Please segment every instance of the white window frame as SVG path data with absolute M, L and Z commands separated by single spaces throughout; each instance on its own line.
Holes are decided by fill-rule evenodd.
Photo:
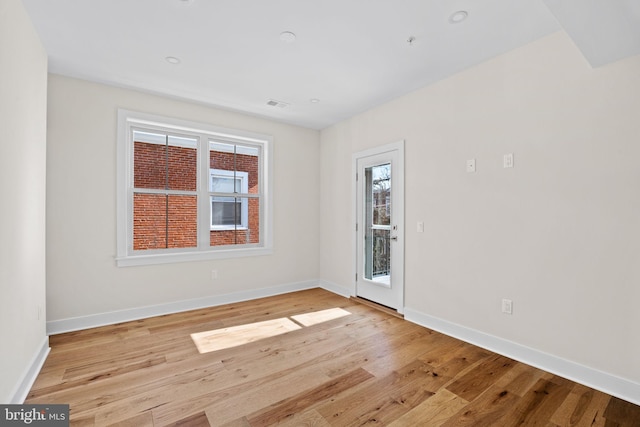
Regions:
M 119 109 L 118 115 L 117 162 L 117 246 L 116 263 L 119 267 L 230 258 L 273 254 L 273 243 L 272 162 L 272 136 L 156 115 Z M 133 130 L 146 130 L 172 133 L 198 139 L 198 243 L 196 248 L 133 250 Z M 209 190 L 210 171 L 209 160 L 209 152 L 211 140 L 255 148 L 259 150 L 261 161 L 259 167 L 259 215 L 260 243 L 250 244 L 219 246 L 210 246 L 211 218 L 210 213 L 211 200 Z
M 226 225 L 213 225 L 213 212 L 211 208 L 210 212 L 210 231 L 217 231 L 240 230 L 246 230 L 248 227 L 248 197 L 238 196 L 241 200 L 241 207 L 240 226 Z M 210 169 L 210 182 L 215 177 L 237 179 L 241 179 L 240 189 L 240 193 L 244 194 L 248 194 L 248 172 L 217 169 Z M 226 195 L 220 194 L 216 196 L 212 195 L 210 204 L 214 197 L 234 197 L 234 194 L 230 193 Z

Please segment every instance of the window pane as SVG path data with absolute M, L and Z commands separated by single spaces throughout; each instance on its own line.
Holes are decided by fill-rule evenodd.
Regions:
M 197 247 L 197 196 L 192 196 L 136 193 L 134 197 L 133 216 L 133 249 L 138 250 Z
M 235 178 L 236 186 L 234 186 L 234 181 L 233 177 L 218 177 L 214 176 L 212 179 L 211 192 L 223 192 L 228 193 L 241 192 L 241 178 Z
M 196 191 L 197 185 L 197 155 L 196 140 L 191 140 L 195 146 L 190 147 L 171 145 L 171 139 L 170 137 L 169 154 L 168 183 L 168 189 L 175 190 L 192 191 Z
M 212 197 L 212 225 L 217 226 L 210 233 L 210 246 L 250 244 L 259 243 L 260 239 L 260 203 L 258 198 L 250 198 L 244 197 L 230 198 Z M 213 223 L 214 218 L 219 223 Z
M 248 176 L 248 183 L 244 183 L 240 181 L 235 182 L 236 187 L 231 192 L 255 194 L 259 194 L 259 160 L 260 150 L 255 147 L 210 141 L 210 168 L 223 171 L 236 172 L 245 172 Z M 242 187 L 246 186 L 246 190 Z
M 144 194 L 134 193 L 133 212 L 133 249 L 138 250 L 159 249 L 167 247 L 166 218 L 166 195 L 158 194 Z
M 134 138 L 134 188 L 166 189 L 192 191 L 196 191 L 197 169 L 197 140 L 193 138 L 186 138 L 157 133 L 135 131 L 133 134 Z
M 166 176 L 167 162 L 167 151 L 165 145 L 143 142 L 136 140 L 134 143 L 134 188 L 165 189 L 167 184 Z
M 210 168 L 215 169 L 232 172 L 236 170 L 235 158 L 236 146 L 231 144 L 219 143 L 210 143 Z
M 371 182 L 373 218 L 371 222 L 375 225 L 390 225 L 390 216 L 391 208 L 390 201 L 391 173 L 390 164 L 382 165 L 371 167 Z
M 180 248 L 197 247 L 197 197 L 185 195 L 168 195 L 168 202 L 169 219 L 168 228 L 168 233 L 169 239 L 168 248 Z
M 242 202 L 240 199 L 231 197 L 212 197 L 212 226 L 242 227 L 246 227 L 242 222 Z

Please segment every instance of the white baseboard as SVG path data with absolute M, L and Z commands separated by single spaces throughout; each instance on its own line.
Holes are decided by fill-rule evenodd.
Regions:
M 405 319 L 412 322 L 516 360 L 554 374 L 587 386 L 635 404 L 640 406 L 640 384 L 549 354 L 494 336 L 431 316 L 409 308 L 405 308 Z
M 102 313 L 51 321 L 47 321 L 47 334 L 52 335 L 135 320 L 156 316 L 163 315 L 245 301 L 318 287 L 318 280 L 293 283 L 273 287 L 239 292 L 196 299 L 186 300 L 163 304 Z
M 45 336 L 39 349 L 34 355 L 22 376 L 19 382 L 16 386 L 10 398 L 9 404 L 23 404 L 41 369 L 50 351 L 49 342 L 49 337 Z
M 320 287 L 326 290 L 349 299 L 352 294 L 351 290 L 335 283 L 321 279 L 318 282 Z

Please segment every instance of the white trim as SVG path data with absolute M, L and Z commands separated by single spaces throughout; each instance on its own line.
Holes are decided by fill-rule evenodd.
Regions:
M 117 211 L 116 216 L 117 228 L 117 248 L 115 260 L 118 267 L 241 257 L 267 255 L 273 253 L 273 196 L 272 185 L 273 181 L 272 152 L 273 139 L 271 136 L 167 117 L 118 109 L 117 174 Z M 133 189 L 132 162 L 133 145 L 130 136 L 133 128 L 141 131 L 146 130 L 164 132 L 199 139 L 200 152 L 208 151 L 212 143 L 227 143 L 244 145 L 254 154 L 256 150 L 263 157 L 259 165 L 260 181 L 260 244 L 255 244 L 209 247 L 211 225 L 210 215 L 204 215 L 210 208 L 210 197 L 204 197 L 208 189 L 204 184 L 204 175 L 209 176 L 208 156 L 199 155 L 198 174 L 200 181 L 198 191 L 199 196 L 198 215 L 198 229 L 197 248 L 184 248 L 178 251 L 169 249 L 134 251 L 131 231 L 132 227 L 133 207 L 130 201 Z
M 47 321 L 47 333 L 51 335 L 109 325 L 151 317 L 217 306 L 227 304 L 241 302 L 298 291 L 317 288 L 318 280 L 310 280 L 254 290 L 241 291 L 232 293 L 157 305 L 134 308 L 51 321 Z
M 21 378 L 10 395 L 8 404 L 23 404 L 39 373 L 50 351 L 49 342 L 49 337 L 45 336 L 37 352 L 33 356 Z
M 116 258 L 117 266 L 124 267 L 170 263 L 201 261 L 216 259 L 227 259 L 269 255 L 273 254 L 273 249 L 269 248 L 254 246 L 256 247 L 247 247 L 244 244 L 242 249 L 235 248 L 231 249 L 227 249 L 230 245 L 225 246 L 219 246 L 220 249 L 205 251 L 171 252 L 171 249 L 164 250 L 160 253 L 149 250 L 147 254 L 133 255 L 121 258 Z
M 399 227 L 396 231 L 399 240 L 395 250 L 400 262 L 396 261 L 392 270 L 393 282 L 403 283 L 396 302 L 392 305 L 398 313 L 403 314 L 405 302 L 404 263 L 405 225 L 404 202 L 405 141 L 401 140 L 391 143 L 357 152 L 352 154 L 352 204 L 351 208 L 353 229 L 352 230 L 352 279 L 351 294 L 358 295 L 357 282 L 356 275 L 359 269 L 358 262 L 358 244 L 360 240 L 359 233 L 363 232 L 361 223 L 359 231 L 356 227 L 358 220 L 359 181 L 365 178 L 358 176 L 359 161 L 375 156 L 381 156 L 388 153 L 397 153 L 397 157 L 394 161 L 394 165 L 392 169 L 393 193 L 398 195 L 402 203 L 392 203 L 394 211 L 394 223 Z
M 257 143 L 262 144 L 270 140 L 271 138 L 263 134 L 234 129 L 203 123 L 201 123 L 164 116 L 154 114 L 138 112 L 124 109 L 118 109 L 118 118 L 130 123 L 135 127 L 140 126 L 164 131 L 179 132 L 205 133 L 217 141 L 223 141 L 233 143 Z
M 351 296 L 355 296 L 348 287 L 345 287 L 335 283 L 325 280 L 321 279 L 319 282 L 319 287 L 323 289 L 336 294 L 342 296 L 346 298 L 350 298 Z
M 617 397 L 640 406 L 640 384 L 596 369 L 592 368 L 501 338 L 422 313 L 414 309 L 406 308 L 404 314 L 406 320 L 497 353 L 521 362 Z

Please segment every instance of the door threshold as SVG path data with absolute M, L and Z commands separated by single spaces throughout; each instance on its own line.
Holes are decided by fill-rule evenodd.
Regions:
M 375 302 L 358 296 L 350 296 L 350 300 L 370 307 L 399 318 L 404 320 L 404 315 L 400 313 L 396 310 L 391 308 Z

